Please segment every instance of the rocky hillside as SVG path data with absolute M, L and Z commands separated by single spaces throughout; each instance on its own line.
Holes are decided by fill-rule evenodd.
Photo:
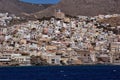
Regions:
M 34 14 L 34 15 L 38 17 L 47 16 L 52 16 L 55 9 L 60 9 L 67 14 L 75 16 L 78 15 L 94 16 L 96 15 L 103 14 L 109 14 L 120 13 L 120 7 L 119 3 L 120 5 L 120 0 L 61 0 L 59 3 L 44 10 Z
M 31 13 L 40 11 L 47 8 L 48 7 L 52 5 L 40 5 L 28 3 L 17 0 L 0 0 L 0 12 L 7 12 L 15 14 L 19 14 L 17 15 L 24 13 Z

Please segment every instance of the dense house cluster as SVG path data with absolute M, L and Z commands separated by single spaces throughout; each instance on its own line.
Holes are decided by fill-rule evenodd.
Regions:
M 8 26 L 11 22 L 13 20 L 19 20 L 21 18 L 19 17 L 18 17 L 13 14 L 5 13 L 0 13 L 0 26 L 4 26 L 4 27 Z
M 35 21 L 31 21 L 24 23 L 12 26 L 13 27 L 0 28 L 0 65 L 31 65 L 31 61 L 33 56 L 35 57 L 39 57 L 39 56 L 49 64 L 52 65 L 70 65 L 91 64 L 119 64 L 120 62 L 120 35 L 118 34 L 113 33 L 112 31 L 105 30 L 101 27 L 108 27 L 109 25 L 110 24 L 106 24 L 98 23 L 98 20 L 102 18 L 115 17 L 120 15 L 99 15 L 101 16 L 92 17 L 80 16 L 77 18 L 68 18 L 60 19 L 52 18 L 49 20 Z M 35 59 L 38 64 L 39 64 L 41 60 L 39 59 Z

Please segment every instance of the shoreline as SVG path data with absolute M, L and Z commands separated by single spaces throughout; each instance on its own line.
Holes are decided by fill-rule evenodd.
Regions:
M 61 65 L 63 66 L 59 65 L 51 65 L 45 66 L 47 65 L 43 66 L 0 66 L 0 68 L 12 68 L 17 67 L 15 68 L 27 67 L 25 68 L 32 67 L 80 67 L 78 66 L 82 67 L 85 67 L 90 66 L 88 67 L 100 66 L 100 67 L 105 66 L 120 66 L 120 65 L 114 64 L 108 64 L 110 65 L 102 64 L 98 64 L 92 65 L 88 65 L 84 64 L 86 65 Z

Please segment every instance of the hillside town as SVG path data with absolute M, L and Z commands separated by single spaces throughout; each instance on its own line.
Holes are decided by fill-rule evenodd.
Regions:
M 20 17 L 15 16 L 14 14 L 4 13 L 0 13 L 0 24 L 1 28 L 3 25 L 5 27 L 9 25 L 15 20 L 18 21 L 16 20 L 20 20 Z
M 110 27 L 110 25 L 106 23 L 106 24 L 101 23 L 97 22 L 102 19 L 113 17 L 117 17 L 120 16 L 119 14 L 109 15 L 101 15 L 93 17 L 81 16 L 76 17 L 78 18 L 67 17 L 59 10 L 55 12 L 55 17 L 51 17 L 50 19 L 39 20 L 33 21 L 29 21 L 24 23 L 12 25 L 12 26 L 6 26 L 4 19 L 0 17 L 0 23 L 1 25 L 5 25 L 6 27 L 1 27 L 0 30 L 0 66 L 21 66 L 42 65 L 88 65 L 103 64 L 107 64 L 120 65 L 120 36 L 119 29 L 120 31 L 120 26 L 114 26 Z M 116 33 L 111 30 L 109 30 L 109 28 L 114 29 L 116 29 Z M 2 15 L 3 14 L 0 14 L 1 17 Z M 4 16 L 8 14 L 3 15 L 3 17 Z

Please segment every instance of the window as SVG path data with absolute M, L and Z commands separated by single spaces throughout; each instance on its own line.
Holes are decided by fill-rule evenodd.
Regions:
M 55 63 L 55 59 L 53 59 L 50 61 L 54 64 Z

